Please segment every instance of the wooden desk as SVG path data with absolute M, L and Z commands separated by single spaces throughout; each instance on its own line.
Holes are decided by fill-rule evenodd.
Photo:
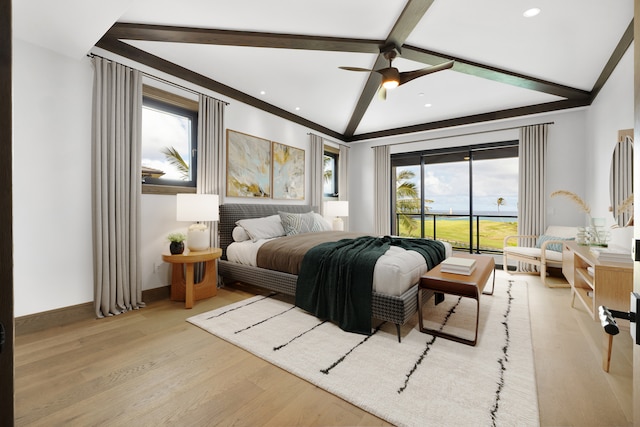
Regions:
M 570 307 L 574 307 L 576 296 L 594 320 L 599 321 L 598 306 L 605 306 L 610 309 L 627 312 L 629 308 L 630 295 L 633 289 L 633 263 L 621 263 L 601 262 L 591 252 L 589 246 L 582 246 L 573 241 L 566 241 L 563 246 L 563 261 L 562 272 L 571 286 L 572 299 Z M 603 371 L 609 371 L 613 337 L 604 333 L 604 337 L 602 361 Z M 618 319 L 618 324 L 624 329 L 628 329 L 629 325 L 628 321 Z
M 185 253 L 176 255 L 168 254 L 163 254 L 162 257 L 165 262 L 172 263 L 171 300 L 178 301 L 185 301 L 185 308 L 192 308 L 195 301 L 202 299 L 211 297 L 217 295 L 217 268 L 216 261 L 222 254 L 221 248 L 210 248 L 203 251 L 185 251 Z M 198 283 L 194 285 L 194 265 L 199 262 L 205 262 L 203 279 Z
M 574 307 L 576 296 L 594 320 L 599 320 L 598 313 L 598 307 L 602 305 L 615 310 L 628 311 L 630 294 L 633 289 L 633 263 L 622 263 L 600 262 L 591 252 L 589 246 L 582 246 L 572 241 L 566 241 L 563 246 L 563 261 L 562 272 L 571 286 L 572 296 L 571 306 Z
M 441 271 L 441 265 L 436 266 L 421 277 L 419 285 L 418 298 L 418 310 L 420 331 L 429 334 L 449 339 L 466 344 L 475 346 L 477 342 L 479 315 L 479 299 L 492 273 L 494 272 L 491 292 L 485 293 L 490 295 L 493 294 L 495 282 L 495 263 L 493 257 L 488 255 L 459 254 L 455 253 L 454 257 L 472 258 L 476 260 L 476 268 L 471 275 L 454 274 Z M 475 336 L 473 340 L 470 340 L 446 333 L 424 327 L 422 308 L 423 304 L 422 297 L 422 289 L 426 289 L 431 290 L 437 293 L 442 293 L 475 299 L 477 307 L 476 314 Z

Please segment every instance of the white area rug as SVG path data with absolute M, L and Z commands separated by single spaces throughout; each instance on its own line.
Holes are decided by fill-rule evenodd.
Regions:
M 398 343 L 395 325 L 383 322 L 370 337 L 345 332 L 329 322 L 323 322 L 294 306 L 271 297 L 256 297 L 187 319 L 192 323 L 338 396 L 391 423 L 401 426 L 491 426 L 538 426 L 539 419 L 529 317 L 526 282 L 508 280 L 497 277 L 494 296 L 482 295 L 478 344 L 474 347 L 419 332 L 416 315 L 402 330 L 402 342 Z M 434 307 L 432 299 L 425 304 L 425 317 L 443 326 L 443 330 L 472 334 L 476 301 L 446 295 L 446 301 Z

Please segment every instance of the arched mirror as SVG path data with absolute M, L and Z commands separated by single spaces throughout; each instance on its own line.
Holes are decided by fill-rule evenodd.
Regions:
M 630 197 L 633 197 L 633 129 L 619 132 L 619 139 L 614 149 L 611 165 L 610 178 L 610 191 L 611 209 L 615 220 L 620 227 L 622 227 L 628 224 L 633 215 L 633 209 L 628 202 Z

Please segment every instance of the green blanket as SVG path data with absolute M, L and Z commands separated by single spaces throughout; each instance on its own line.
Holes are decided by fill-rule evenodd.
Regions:
M 334 321 L 343 330 L 367 335 L 371 334 L 372 293 L 373 273 L 376 262 L 392 245 L 418 252 L 424 257 L 429 270 L 445 259 L 445 247 L 441 242 L 427 239 L 413 239 L 389 237 L 375 237 L 365 236 L 354 239 L 345 239 L 335 242 L 324 243 L 310 249 L 305 256 L 298 276 L 295 301 L 295 305 L 315 315 L 320 319 Z

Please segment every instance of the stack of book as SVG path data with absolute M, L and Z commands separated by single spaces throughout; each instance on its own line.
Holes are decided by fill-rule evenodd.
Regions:
M 591 251 L 594 256 L 601 262 L 608 263 L 626 263 L 632 264 L 633 260 L 632 256 L 630 252 L 619 251 L 610 249 L 600 248 L 592 248 Z
M 475 270 L 476 266 L 476 260 L 474 259 L 457 257 L 453 256 L 448 258 L 441 262 L 441 270 L 442 272 L 458 274 L 469 275 Z

